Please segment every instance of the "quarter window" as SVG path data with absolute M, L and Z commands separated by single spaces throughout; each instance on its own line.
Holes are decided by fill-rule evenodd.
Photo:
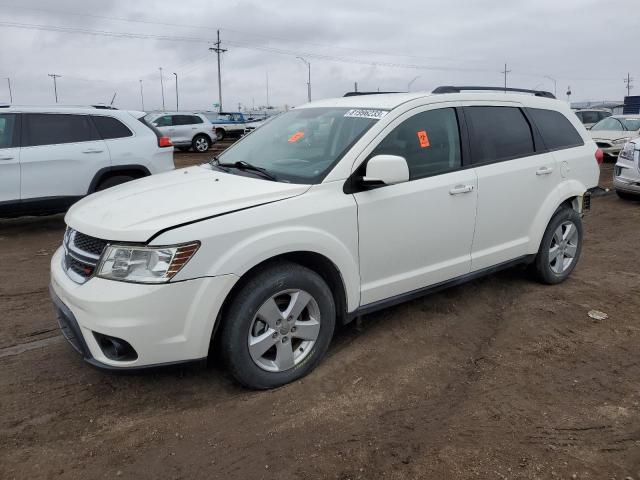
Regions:
M 2 114 L 0 117 L 0 148 L 10 148 L 16 146 L 14 141 L 16 128 L 16 118 L 17 118 L 15 114 Z
M 132 132 L 121 122 L 113 117 L 103 116 L 92 116 L 100 135 L 104 140 L 128 137 L 133 136 Z
M 534 154 L 534 146 L 531 128 L 528 122 L 519 108 L 511 107 L 479 106 L 465 107 L 465 117 L 470 125 L 472 134 L 473 164 L 488 163 L 528 156 Z
M 549 150 L 555 150 L 585 145 L 583 140 L 571 123 L 564 115 L 557 111 L 531 108 L 528 111 L 542 136 L 544 143 Z
M 24 146 L 33 146 L 83 142 L 100 140 L 99 134 L 89 115 L 55 114 L 23 114 L 25 128 L 24 137 Z
M 371 156 L 383 154 L 400 156 L 405 158 L 409 167 L 410 179 L 415 179 L 434 175 L 461 168 L 460 140 L 458 124 L 454 108 L 445 108 L 418 113 L 405 121 L 397 127 L 376 147 Z

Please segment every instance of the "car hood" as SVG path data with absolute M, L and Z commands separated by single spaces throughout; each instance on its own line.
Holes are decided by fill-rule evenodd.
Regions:
M 300 195 L 309 189 L 309 185 L 290 184 L 231 174 L 215 171 L 206 166 L 201 166 L 176 170 L 135 180 L 88 196 L 72 206 L 64 219 L 68 226 L 87 235 L 107 240 L 139 242 L 146 242 L 159 231 L 179 225 Z
M 637 136 L 637 132 L 623 131 L 607 131 L 601 130 L 603 131 L 590 131 L 593 140 L 600 140 L 598 139 L 607 140 L 613 140 L 628 137 L 628 138 L 632 137 Z

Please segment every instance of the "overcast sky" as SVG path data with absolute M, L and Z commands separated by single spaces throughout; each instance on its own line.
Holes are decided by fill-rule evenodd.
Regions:
M 557 79 L 557 96 L 566 100 L 567 86 L 571 86 L 573 100 L 619 100 L 627 93 L 623 81 L 629 71 L 640 86 L 640 65 L 637 53 L 640 27 L 637 0 L 395 0 L 387 3 L 370 0 L 299 0 L 295 2 L 280 0 L 179 0 L 107 0 L 0 0 L 0 77 L 11 77 L 14 104 L 54 103 L 53 82 L 48 73 L 57 73 L 59 102 L 69 104 L 108 103 L 116 91 L 115 105 L 120 108 L 141 109 L 140 83 L 143 79 L 145 110 L 162 108 L 159 67 L 163 68 L 166 109 L 175 109 L 175 71 L 178 75 L 181 109 L 211 109 L 217 100 L 216 55 L 208 50 L 220 27 L 223 47 L 228 49 L 222 60 L 223 105 L 227 111 L 267 103 L 267 74 L 269 103 L 278 107 L 306 102 L 307 67 L 297 56 L 305 57 L 311 64 L 313 99 L 344 95 L 357 80 L 360 90 L 406 90 L 410 81 L 412 90 L 428 90 L 443 84 L 502 85 L 504 64 L 508 63 L 508 86 L 554 90 L 554 84 L 546 75 Z M 10 100 L 6 80 L 0 80 L 0 103 Z

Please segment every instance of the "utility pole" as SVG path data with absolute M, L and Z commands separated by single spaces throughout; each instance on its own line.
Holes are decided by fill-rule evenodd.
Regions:
M 7 83 L 8 83 L 8 87 L 10 98 L 10 103 L 13 103 L 12 93 L 11 86 L 10 78 L 8 77 L 6 77 Z
M 269 107 L 269 80 L 268 71 L 266 71 L 266 96 L 267 110 Z
M 416 76 L 409 82 L 408 83 L 407 88 L 407 92 L 409 92 L 412 84 L 418 79 L 420 78 L 420 76 Z
M 627 92 L 627 96 L 630 96 L 630 91 L 633 87 L 633 85 L 632 83 L 634 79 L 631 77 L 630 76 L 629 72 L 626 79 L 624 79 L 624 83 L 626 84 Z
M 61 77 L 61 75 L 55 74 L 48 74 L 48 76 L 52 77 L 54 82 L 54 92 L 56 104 L 58 103 L 57 88 L 57 84 L 56 79 Z
M 511 72 L 512 71 L 507 69 L 507 64 L 505 63 L 503 71 L 500 72 L 504 74 L 504 86 L 505 92 L 506 94 L 507 82 L 507 74 Z
M 570 105 L 570 97 L 572 93 L 571 91 L 571 87 L 569 86 L 568 85 L 566 94 L 567 96 L 567 101 Z
M 176 72 L 172 72 L 175 77 L 175 81 L 176 97 L 176 111 L 179 111 L 179 105 L 178 86 L 178 76 Z
M 139 81 L 140 85 L 140 89 L 141 101 L 142 111 L 145 111 L 144 103 L 143 88 L 143 81 L 141 78 Z
M 553 81 L 554 87 L 554 96 L 558 97 L 557 96 L 557 80 L 554 78 L 550 76 L 546 76 L 544 77 L 552 81 Z
M 308 80 L 307 85 L 308 89 L 308 102 L 311 102 L 311 63 L 302 57 L 298 56 L 297 58 L 299 59 L 307 66 L 308 70 Z
M 159 67 L 160 77 L 161 88 L 162 102 L 162 110 L 165 111 L 165 103 L 163 85 L 163 80 L 162 67 Z
M 358 92 L 358 83 L 356 82 L 354 82 L 354 91 L 357 92 Z
M 217 63 L 218 83 L 219 105 L 219 112 L 221 113 L 223 109 L 222 104 L 222 99 L 221 76 L 221 64 L 220 62 L 221 54 L 229 50 L 221 48 L 220 32 L 221 31 L 217 30 L 217 42 L 214 43 L 215 47 L 210 47 L 209 50 L 216 52 L 217 56 Z

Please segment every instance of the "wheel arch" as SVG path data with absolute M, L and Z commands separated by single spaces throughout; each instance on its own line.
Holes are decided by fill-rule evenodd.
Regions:
M 565 206 L 581 213 L 581 198 L 587 190 L 586 186 L 577 180 L 570 180 L 564 182 L 557 187 L 546 199 L 539 210 L 537 215 L 532 223 L 532 228 L 530 232 L 530 238 L 529 253 L 537 253 L 545 231 L 555 212 L 560 208 Z
M 347 291 L 343 277 L 339 269 L 333 261 L 324 255 L 313 251 L 297 250 L 276 255 L 261 261 L 243 273 L 236 282 L 226 296 L 218 312 L 211 338 L 211 345 L 216 339 L 226 313 L 234 298 L 243 287 L 257 274 L 280 262 L 289 262 L 304 266 L 321 276 L 328 286 L 332 293 L 336 307 L 336 325 L 342 325 L 348 323 L 350 319 L 348 314 Z
M 130 165 L 121 165 L 105 167 L 96 172 L 88 188 L 87 195 L 95 192 L 100 183 L 110 177 L 118 175 L 126 175 L 135 176 L 136 178 L 140 178 L 151 175 L 150 171 L 143 165 L 132 164 Z

